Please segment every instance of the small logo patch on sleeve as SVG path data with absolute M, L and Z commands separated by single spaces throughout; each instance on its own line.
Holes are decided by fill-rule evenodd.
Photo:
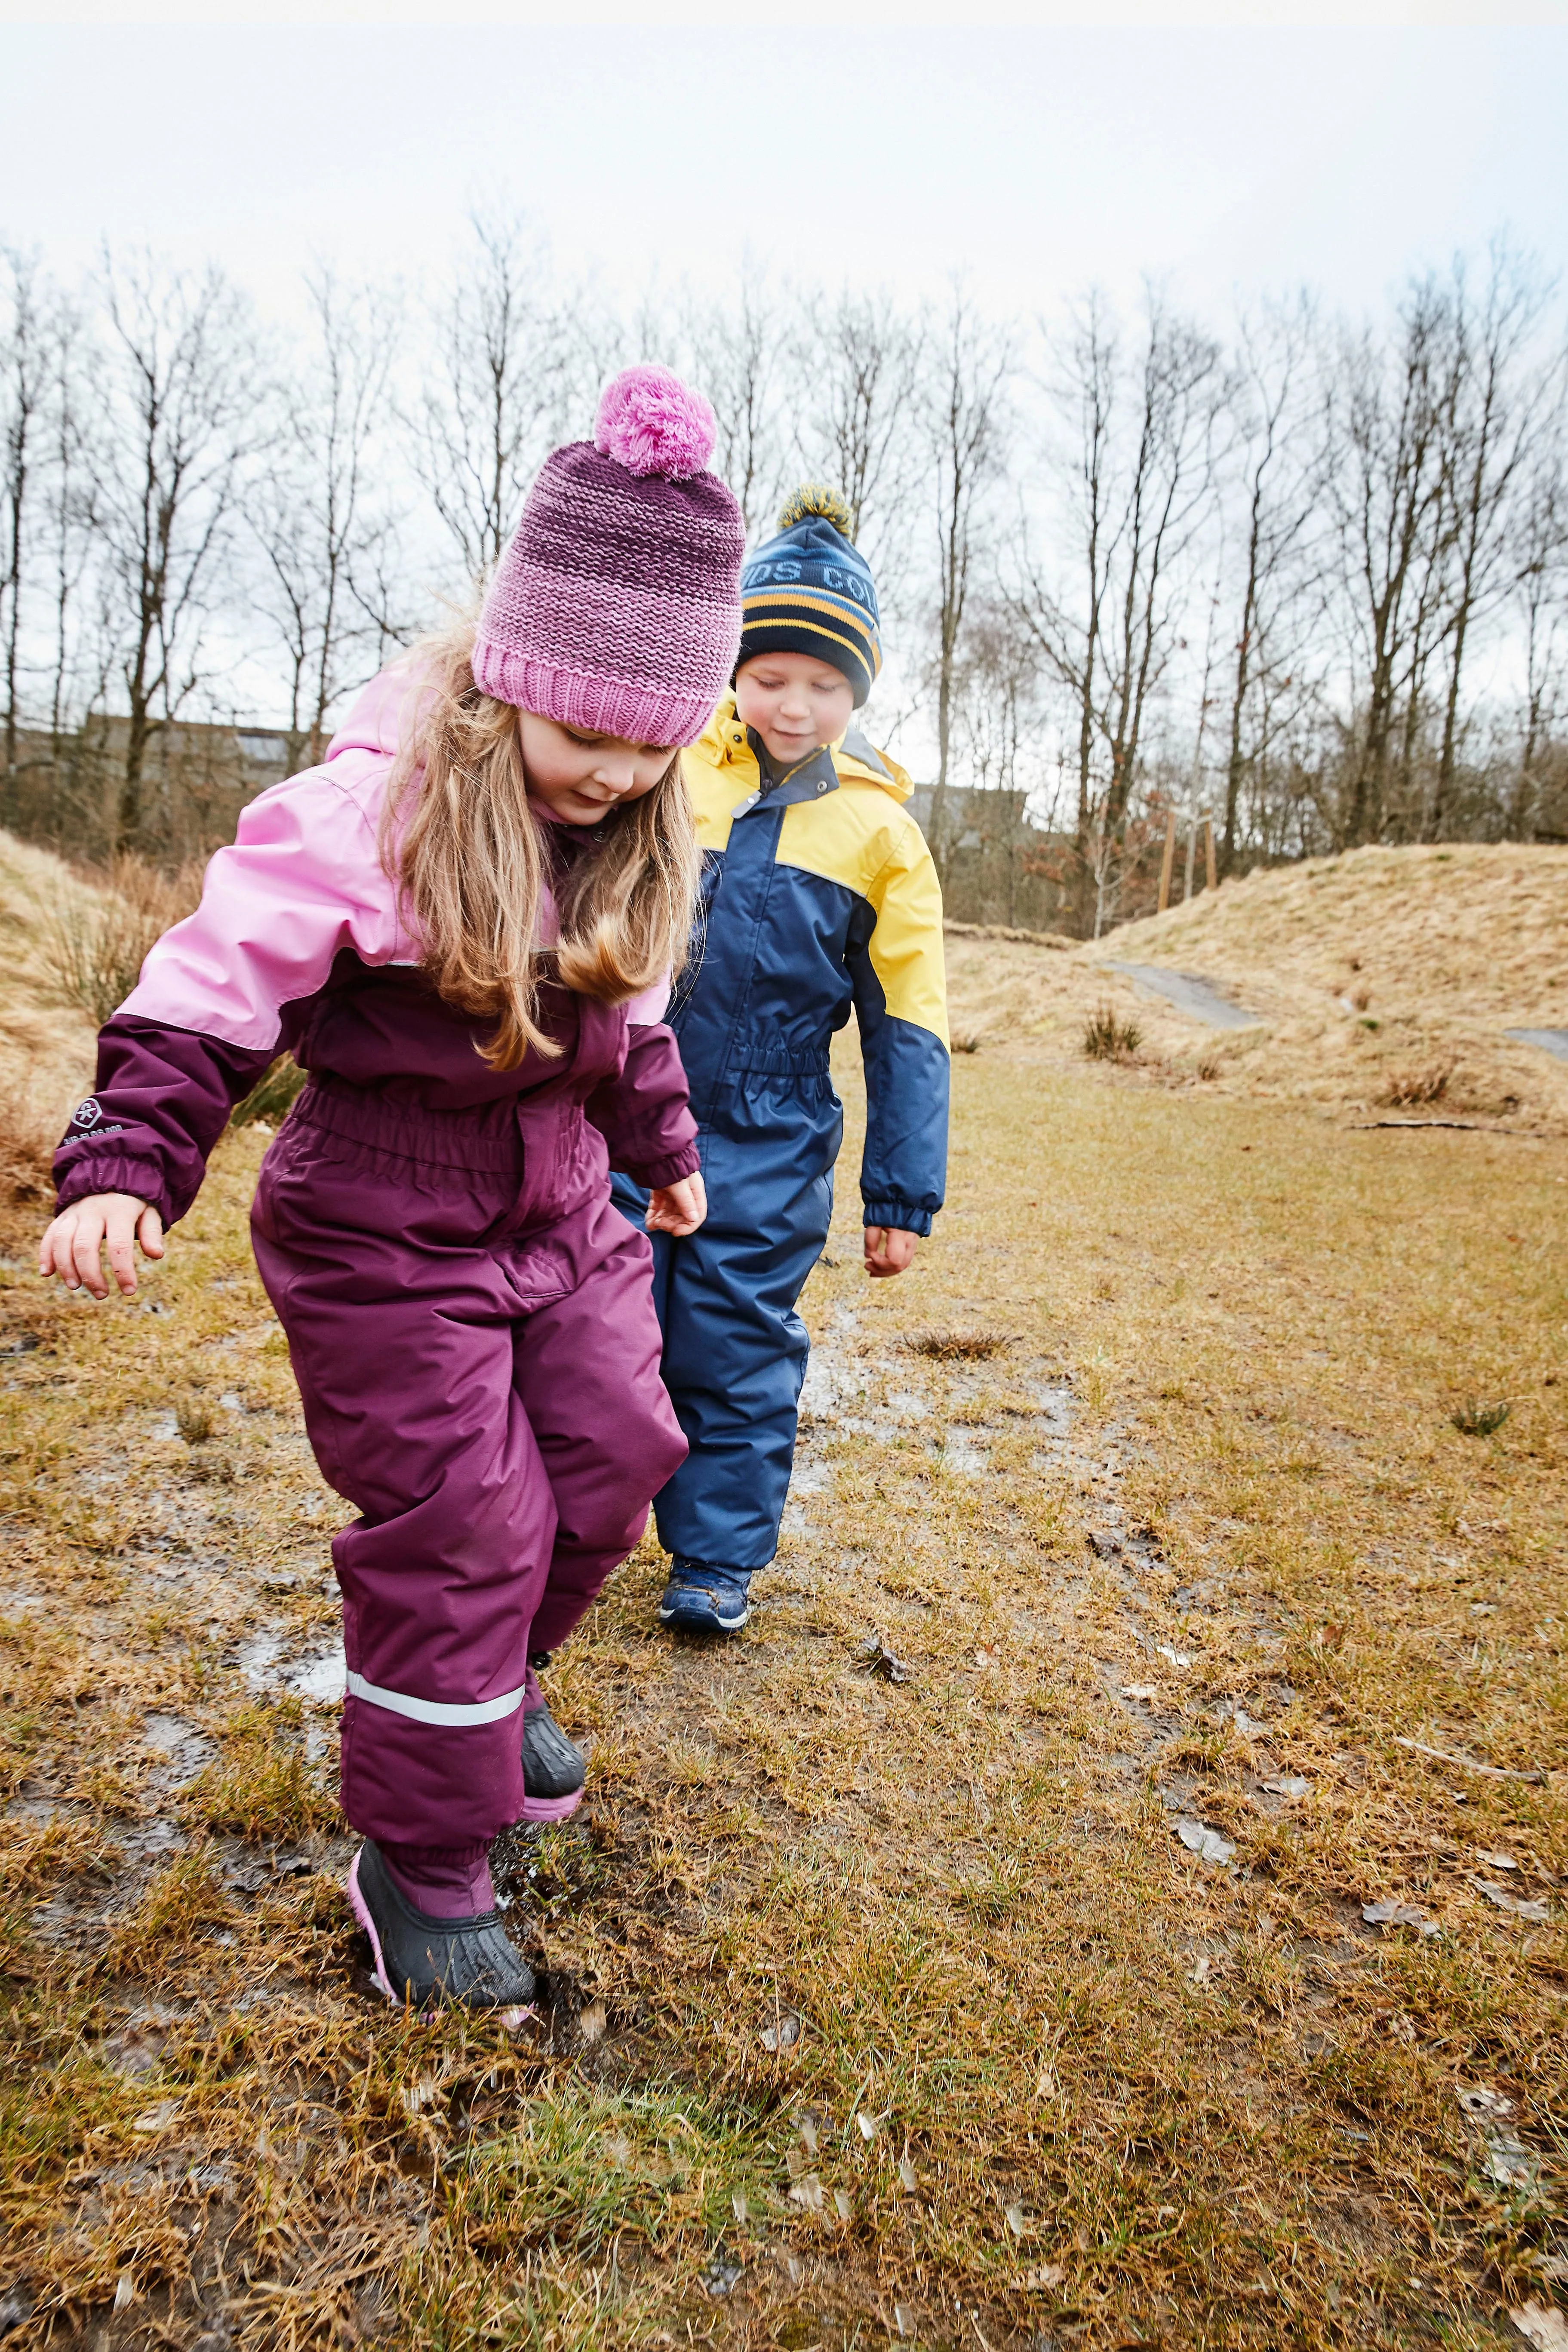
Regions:
M 101 1106 L 96 1097 L 90 1097 L 80 1103 L 71 1117 L 71 1125 L 82 1129 L 89 1129 L 97 1126 L 104 1116 Z

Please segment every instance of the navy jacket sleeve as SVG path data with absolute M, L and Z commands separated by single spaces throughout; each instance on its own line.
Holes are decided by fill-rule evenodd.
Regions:
M 862 1047 L 868 1109 L 861 1181 L 865 1223 L 928 1234 L 944 1197 L 950 1083 L 940 884 L 928 849 L 915 824 L 901 825 L 891 855 L 871 887 L 864 939 L 851 938 L 847 956 Z
M 670 1184 L 695 1172 L 700 1165 L 696 1123 L 689 1106 L 687 1081 L 672 1030 L 664 1022 L 629 1026 L 626 1061 L 618 1078 L 604 1082 L 587 1099 L 585 1115 L 605 1138 L 612 1167 L 648 1188 Z
M 54 1159 L 54 1171 L 60 1208 L 94 1192 L 119 1192 L 133 1194 L 157 1208 L 166 1225 L 186 1213 L 200 1186 L 207 1161 L 236 1103 L 248 1094 L 273 1057 L 273 1052 L 237 1047 L 209 1036 L 120 1014 L 108 1021 L 99 1037 L 95 1093 L 78 1108 Z

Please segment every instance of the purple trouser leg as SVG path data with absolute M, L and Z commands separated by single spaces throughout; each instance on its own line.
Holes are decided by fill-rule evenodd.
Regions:
M 311 1087 L 267 1158 L 252 1223 L 258 1267 L 288 1336 L 310 1436 L 323 1475 L 362 1514 L 334 1542 L 349 1675 L 342 1738 L 342 1805 L 353 1826 L 379 1841 L 447 1846 L 490 1837 L 522 1813 L 521 1720 L 529 1652 L 563 1640 L 641 1535 L 650 1499 L 686 1452 L 660 1379 L 647 1244 L 610 1205 L 602 1144 L 569 1104 L 523 1122 L 511 1113 L 423 1114 Z

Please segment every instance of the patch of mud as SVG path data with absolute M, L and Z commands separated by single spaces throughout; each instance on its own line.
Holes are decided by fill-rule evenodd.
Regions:
M 150 1784 L 161 1792 L 174 1792 L 195 1780 L 216 1754 L 216 1743 L 181 1717 L 155 1712 L 143 1718 L 142 1742 L 163 1759 L 149 1777 Z

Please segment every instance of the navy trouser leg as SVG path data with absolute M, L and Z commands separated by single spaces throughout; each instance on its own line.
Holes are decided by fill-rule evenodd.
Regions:
M 656 1524 L 667 1550 L 750 1572 L 773 1559 L 793 1465 L 798 1401 L 809 1351 L 808 1336 L 795 1306 L 826 1239 L 832 1203 L 832 1170 L 802 1179 L 797 1167 L 761 1166 L 753 1146 L 711 1135 L 704 1139 L 704 1169 L 711 1206 L 707 1223 L 691 1237 L 661 1243 L 655 1286 L 665 1332 L 663 1375 L 689 1450 L 689 1457 L 655 1499 Z
M 824 1058 L 819 1069 L 741 1072 L 711 1104 L 700 1142 L 710 1213 L 697 1234 L 677 1240 L 655 1234 L 654 1298 L 664 1333 L 662 1376 L 690 1452 L 654 1502 L 658 1534 L 668 1550 L 750 1574 L 773 1559 L 793 1465 L 798 1401 L 810 1348 L 795 1303 L 826 1240 L 832 1213 L 833 1171 L 842 1137 L 842 1114 Z M 612 1187 L 622 1213 L 640 1224 L 647 1196 L 618 1175 Z

